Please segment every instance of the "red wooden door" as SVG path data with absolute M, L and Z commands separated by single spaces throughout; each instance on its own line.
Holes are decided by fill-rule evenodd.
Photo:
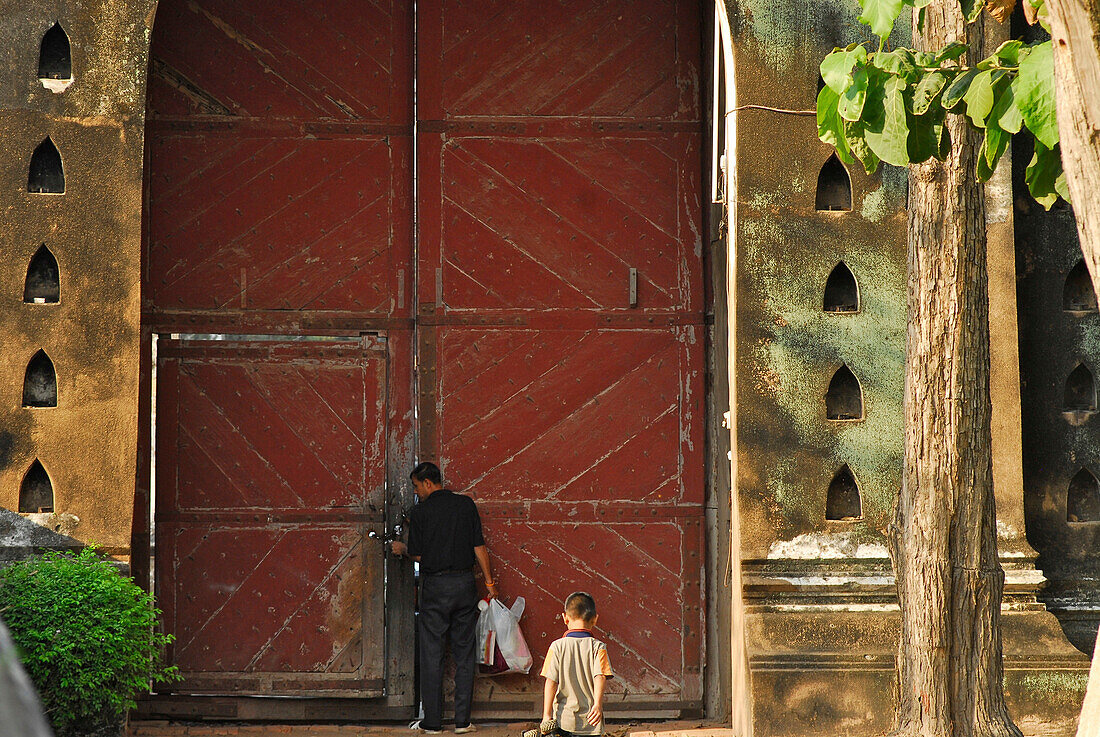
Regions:
M 619 677 L 611 687 L 634 704 L 686 708 L 701 699 L 704 384 L 699 3 L 680 0 L 605 0 L 594 2 L 515 0 L 422 0 L 418 3 L 419 229 L 418 240 L 421 457 L 440 457 L 448 483 L 478 498 L 504 593 L 528 597 L 525 633 L 538 654 L 560 633 L 560 599 L 577 588 L 592 591 L 599 605 L 601 633 L 607 637 Z M 481 685 L 479 699 L 524 704 L 530 700 L 531 682 L 514 678 Z
M 396 490 L 412 461 L 412 12 L 405 0 L 325 0 L 160 0 L 155 21 L 148 106 L 147 237 L 143 303 L 146 330 L 163 335 L 229 334 L 230 341 L 160 341 L 157 405 L 157 587 L 169 631 L 178 637 L 170 655 L 186 679 L 168 688 L 183 693 L 385 696 L 392 705 L 412 704 L 411 573 L 400 568 L 389 572 L 381 543 L 363 536 L 393 521 L 403 502 Z M 387 580 L 394 626 L 382 629 Z
M 413 5 L 402 0 L 299 2 L 288 0 L 161 0 L 154 31 L 149 105 L 148 234 L 144 307 L 150 332 L 178 334 L 381 336 L 365 350 L 343 345 L 166 342 L 158 399 L 158 586 L 177 645 L 171 656 L 188 676 L 180 690 L 217 693 L 378 694 L 383 674 L 390 703 L 408 703 L 412 691 L 390 692 L 396 673 L 411 674 L 411 640 L 389 634 L 410 619 L 408 570 L 392 567 L 385 649 L 378 642 L 382 555 L 361 537 L 397 509 L 417 439 L 420 459 L 439 458 L 451 485 L 478 498 L 505 594 L 528 597 L 525 631 L 537 654 L 558 634 L 560 598 L 578 587 L 595 593 L 619 677 L 612 686 L 635 708 L 692 709 L 702 696 L 703 326 L 699 2 L 684 0 L 418 0 L 416 21 L 417 161 L 412 161 Z M 480 685 L 479 699 L 527 710 L 531 679 L 511 678 Z M 326 466 L 363 474 L 342 496 L 316 486 L 311 466 L 322 455 Z M 347 424 L 357 442 L 327 442 L 326 413 L 346 414 L 363 405 L 363 425 Z M 223 466 L 203 456 L 214 421 L 228 422 L 218 443 Z M 264 430 L 281 422 L 300 431 L 280 446 Z M 419 171 L 415 259 L 412 228 L 412 165 Z M 325 401 L 319 416 L 306 411 L 316 387 Z M 284 608 L 316 593 L 300 615 Z M 417 365 L 417 413 L 409 392 Z
M 158 344 L 157 575 L 166 628 L 176 636 L 170 658 L 185 678 L 174 688 L 183 692 L 293 694 L 312 692 L 382 695 L 384 683 L 382 557 L 367 532 L 383 530 L 386 471 L 385 422 L 387 408 L 385 342 L 368 338 L 360 342 L 325 342 L 168 340 Z

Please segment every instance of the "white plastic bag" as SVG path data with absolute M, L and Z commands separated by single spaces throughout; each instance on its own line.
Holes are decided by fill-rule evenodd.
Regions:
M 493 628 L 492 616 L 489 605 L 487 600 L 481 600 L 478 604 L 480 611 L 476 629 L 478 648 L 478 664 L 489 666 L 493 665 L 496 647 L 496 634 Z
M 511 608 L 506 608 L 498 598 L 490 600 L 488 610 L 496 636 L 496 644 L 508 666 L 508 673 L 528 673 L 533 663 L 533 659 L 519 626 L 519 620 L 525 608 L 525 601 L 523 597 L 517 597 Z

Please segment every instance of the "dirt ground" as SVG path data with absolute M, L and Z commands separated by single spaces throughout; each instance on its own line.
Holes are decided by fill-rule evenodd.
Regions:
M 415 737 L 415 733 L 402 724 L 338 725 L 304 725 L 209 723 L 159 721 L 133 722 L 129 727 L 128 737 Z M 616 720 L 607 722 L 607 737 L 728 737 L 728 726 L 698 720 L 651 722 L 631 722 Z M 478 723 L 477 737 L 519 737 L 522 732 L 535 726 L 534 722 Z M 444 735 L 453 734 L 451 730 L 444 729 Z

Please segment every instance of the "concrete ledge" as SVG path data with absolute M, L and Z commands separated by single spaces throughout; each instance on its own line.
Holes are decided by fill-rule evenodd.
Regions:
M 732 737 L 732 728 L 699 728 L 697 729 L 681 729 L 666 731 L 633 731 L 626 733 L 631 737 Z

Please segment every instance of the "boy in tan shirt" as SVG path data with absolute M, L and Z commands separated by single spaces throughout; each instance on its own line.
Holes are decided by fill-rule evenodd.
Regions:
M 541 673 L 545 678 L 543 720 L 544 727 L 539 730 L 546 733 L 549 720 L 556 720 L 557 732 L 568 737 L 572 735 L 602 735 L 604 727 L 602 702 L 607 679 L 614 677 L 604 643 L 593 637 L 591 630 L 597 623 L 596 605 L 592 596 L 584 592 L 575 592 L 566 599 L 562 617 L 567 629 L 563 636 L 551 644 Z

